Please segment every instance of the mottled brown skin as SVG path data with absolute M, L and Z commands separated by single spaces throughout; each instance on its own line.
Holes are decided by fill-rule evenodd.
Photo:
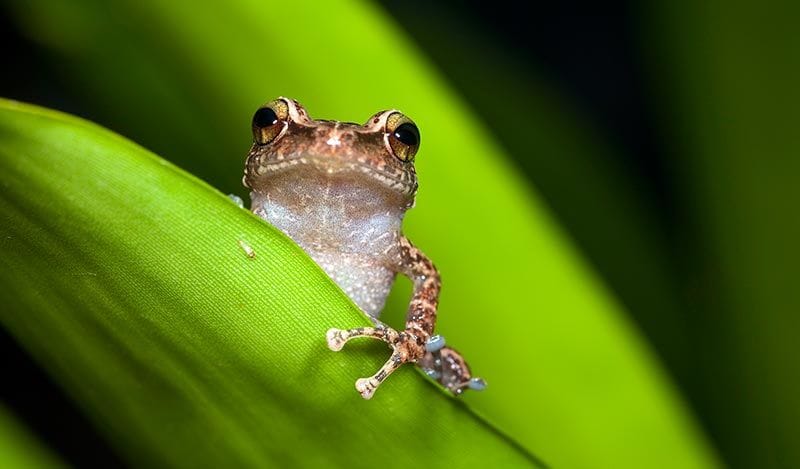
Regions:
M 248 155 L 243 183 L 251 189 L 252 210 L 294 239 L 364 311 L 376 326 L 344 330 L 330 329 L 327 334 L 328 347 L 337 352 L 352 338 L 367 337 L 385 341 L 393 350 L 390 358 L 373 376 L 356 380 L 356 389 L 367 400 L 390 374 L 404 363 L 416 363 L 447 389 L 459 395 L 465 388 L 481 389 L 486 383 L 472 377 L 468 366 L 456 351 L 443 345 L 434 334 L 441 283 L 439 273 L 431 261 L 401 233 L 401 223 L 404 212 L 414 204 L 418 184 L 413 162 L 419 140 L 416 126 L 398 111 L 383 111 L 370 118 L 364 125 L 311 119 L 303 107 L 294 100 L 280 98 L 261 108 L 253 119 L 254 143 Z M 404 330 L 398 332 L 380 322 L 379 315 L 396 273 L 408 276 L 414 285 Z M 417 134 L 409 136 L 410 125 Z

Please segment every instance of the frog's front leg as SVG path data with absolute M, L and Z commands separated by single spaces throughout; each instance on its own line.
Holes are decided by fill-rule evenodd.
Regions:
M 471 378 L 469 368 L 458 352 L 444 345 L 443 337 L 433 335 L 436 319 L 441 283 L 439 273 L 431 261 L 405 237 L 400 237 L 396 246 L 392 249 L 391 256 L 393 266 L 398 272 L 408 276 L 413 281 L 414 289 L 406 320 L 405 330 L 400 332 L 380 324 L 376 327 L 364 327 L 347 330 L 330 329 L 327 334 L 327 341 L 330 349 L 336 351 L 341 350 L 345 343 L 351 339 L 359 337 L 368 337 L 384 341 L 392 347 L 393 353 L 387 362 L 373 376 L 356 380 L 356 388 L 365 399 L 370 399 L 377 388 L 391 373 L 405 363 L 419 363 L 428 374 L 456 394 L 460 394 L 465 388 L 482 389 L 486 384 L 478 378 Z

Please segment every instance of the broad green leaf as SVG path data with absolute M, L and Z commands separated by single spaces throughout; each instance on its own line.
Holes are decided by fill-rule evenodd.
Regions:
M 800 38 L 798 31 L 800 3 L 791 1 L 739 2 L 668 1 L 657 2 L 658 8 L 642 11 L 644 42 L 653 45 L 647 51 L 652 66 L 654 82 L 662 98 L 674 162 L 684 179 L 688 218 L 697 226 L 698 236 L 686 257 L 696 274 L 690 289 L 696 302 L 693 343 L 700 352 L 692 390 L 709 426 L 732 466 L 768 468 L 800 467 L 800 369 L 796 360 L 800 331 L 800 264 L 798 203 L 800 199 L 800 140 L 797 133 L 800 120 Z
M 57 459 L 12 415 L 4 407 L 0 406 L 0 467 L 20 469 L 28 468 L 35 469 L 61 468 L 68 467 Z
M 230 2 L 220 5 L 149 2 L 95 2 L 88 0 L 67 5 L 46 1 L 19 3 L 19 15 L 33 36 L 52 46 L 88 98 L 102 102 L 107 121 L 225 191 L 236 191 L 249 138 L 249 116 L 258 104 L 282 93 L 300 99 L 315 117 L 362 121 L 376 110 L 397 107 L 411 115 L 424 131 L 418 167 L 422 186 L 417 208 L 409 215 L 407 234 L 432 257 L 445 276 L 439 331 L 468 357 L 475 371 L 489 380 L 491 391 L 465 399 L 490 422 L 557 467 L 644 467 L 654 460 L 671 461 L 686 468 L 713 465 L 713 457 L 648 350 L 624 318 L 624 313 L 585 265 L 534 195 L 470 112 L 389 21 L 372 7 L 354 1 L 325 6 L 291 2 Z M 386 314 L 396 319 L 402 315 L 407 299 L 395 294 Z
M 324 335 L 329 326 L 368 324 L 365 318 L 316 265 L 286 237 L 201 182 L 133 144 L 94 125 L 48 111 L 4 101 L 0 105 L 0 240 L 0 297 L 4 305 L 1 322 L 58 378 L 130 463 L 142 466 L 208 467 L 277 466 L 361 466 L 383 460 L 402 465 L 436 460 L 458 467 L 477 464 L 536 465 L 535 459 L 408 367 L 400 371 L 368 402 L 355 393 L 353 379 L 373 372 L 388 356 L 387 348 L 369 344 L 336 354 L 326 349 Z M 256 251 L 253 259 L 243 251 L 241 242 Z

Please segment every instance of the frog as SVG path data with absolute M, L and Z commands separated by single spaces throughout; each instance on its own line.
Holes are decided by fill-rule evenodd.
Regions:
M 364 399 L 371 399 L 381 383 L 403 364 L 416 364 L 431 378 L 456 396 L 468 389 L 482 390 L 487 386 L 484 379 L 472 376 L 470 367 L 460 353 L 446 344 L 444 337 L 434 333 L 442 278 L 433 262 L 402 233 L 402 222 L 406 211 L 415 205 L 418 181 L 414 163 L 420 144 L 420 130 L 409 117 L 394 109 L 377 112 L 363 124 L 311 118 L 305 108 L 295 99 L 280 97 L 258 107 L 252 118 L 253 143 L 246 157 L 243 185 L 250 190 L 250 211 L 284 233 L 303 249 L 362 311 L 371 322 L 372 327 L 330 328 L 325 337 L 329 350 L 339 351 L 352 339 L 369 338 L 385 342 L 391 350 L 391 356 L 375 374 L 355 380 L 355 388 Z M 397 275 L 405 275 L 413 282 L 413 290 L 403 330 L 397 330 L 382 322 L 380 316 Z

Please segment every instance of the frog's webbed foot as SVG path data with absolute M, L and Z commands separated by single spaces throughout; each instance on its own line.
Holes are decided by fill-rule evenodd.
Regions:
M 426 353 L 418 364 L 427 375 L 455 394 L 460 395 L 466 389 L 481 391 L 487 387 L 487 383 L 482 378 L 472 377 L 470 369 L 463 357 L 455 350 L 446 346 L 444 338 L 439 335 L 433 335 L 426 343 Z
M 354 385 L 363 398 L 370 399 L 378 387 L 387 377 L 404 363 L 414 363 L 425 355 L 425 344 L 410 332 L 399 332 L 391 328 L 383 326 L 377 327 L 364 327 L 346 330 L 330 329 L 326 335 L 328 346 L 332 351 L 340 351 L 346 342 L 354 338 L 363 337 L 368 337 L 384 341 L 393 349 L 393 353 L 387 362 L 371 377 L 358 379 Z
M 461 355 L 453 349 L 445 346 L 444 338 L 438 335 L 431 336 L 424 344 L 408 331 L 400 332 L 381 324 L 377 327 L 364 327 L 346 330 L 330 329 L 326 335 L 328 346 L 333 351 L 340 351 L 348 340 L 360 337 L 368 337 L 384 341 L 392 347 L 393 353 L 387 362 L 372 377 L 357 379 L 355 386 L 364 399 L 370 399 L 380 384 L 394 371 L 405 363 L 417 363 L 426 374 L 457 395 L 461 394 L 465 389 L 482 390 L 486 388 L 486 383 L 483 379 L 471 376 L 470 369 Z

